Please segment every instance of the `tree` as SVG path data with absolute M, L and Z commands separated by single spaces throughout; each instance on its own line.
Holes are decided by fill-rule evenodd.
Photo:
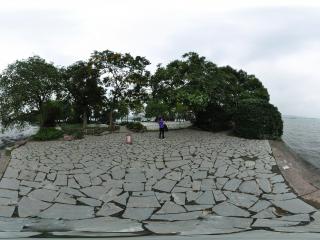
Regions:
M 78 61 L 67 68 L 63 71 L 64 85 L 66 89 L 67 93 L 67 98 L 70 99 L 75 110 L 82 119 L 84 128 L 87 126 L 88 117 L 92 115 L 93 111 L 98 107 L 102 105 L 104 92 L 103 87 L 99 86 L 100 82 L 100 77 L 98 69 L 92 69 L 90 65 L 86 62 L 82 61 Z
M 64 118 L 64 114 L 65 106 L 63 102 L 59 101 L 55 101 L 49 100 L 43 104 L 43 126 L 46 127 L 53 127 L 56 125 L 56 121 L 59 119 L 60 119 Z
M 150 73 L 146 70 L 146 66 L 151 63 L 145 58 L 140 56 L 134 57 L 128 53 L 122 54 L 106 50 L 101 52 L 96 51 L 91 55 L 90 63 L 94 68 L 99 70 L 102 77 L 104 86 L 108 100 L 109 116 L 110 127 L 113 129 L 113 112 L 119 108 L 119 104 L 124 102 L 128 104 L 135 101 L 144 100 L 146 93 L 146 89 Z
M 237 71 L 229 66 L 223 67 L 219 67 L 212 62 L 194 52 L 190 52 L 183 55 L 181 60 L 174 60 L 164 67 L 160 65 L 150 80 L 150 84 L 152 91 L 151 97 L 155 100 L 165 103 L 168 107 L 169 116 L 173 112 L 181 115 L 182 111 L 188 112 L 192 112 L 195 117 L 195 124 L 205 129 L 218 130 L 223 130 L 231 126 L 230 122 L 233 121 L 240 102 L 246 99 L 257 99 L 268 102 L 269 100 L 269 95 L 267 90 L 259 80 L 254 75 L 250 75 L 242 70 Z
M 220 91 L 215 94 L 215 99 L 219 98 L 222 103 L 223 103 L 225 111 L 226 111 L 232 115 L 232 118 L 238 108 L 239 102 L 248 99 L 257 99 L 269 102 L 269 95 L 267 89 L 263 85 L 260 80 L 253 75 L 247 74 L 245 71 L 241 70 L 238 71 L 229 66 L 225 67 L 219 67 L 219 73 L 221 80 L 219 86 Z
M 160 101 L 154 100 L 150 100 L 147 104 L 145 112 L 146 112 L 145 115 L 147 118 L 156 117 L 156 118 L 160 116 L 165 117 L 163 118 L 167 119 L 169 113 L 168 110 L 168 106 L 164 103 Z
M 282 136 L 283 132 L 283 122 L 280 113 L 276 107 L 266 101 L 261 100 L 257 99 L 247 99 L 240 102 L 238 109 L 235 116 L 235 132 L 238 136 L 247 138 L 262 139 L 278 139 Z
M 176 115 L 176 119 L 186 119 L 190 116 L 188 116 L 189 111 L 188 113 L 188 107 L 180 103 L 176 103 L 175 110 Z
M 184 106 L 185 111 L 190 111 L 195 112 L 204 109 L 207 105 L 216 88 L 218 77 L 218 69 L 216 65 L 205 58 L 200 56 L 197 53 L 191 52 L 183 55 L 181 60 L 175 60 L 171 62 L 165 67 L 158 65 L 158 68 L 153 76 L 151 77 L 150 84 L 152 91 L 152 98 L 165 103 L 168 107 L 170 115 L 176 115 L 176 110 L 180 109 L 176 107 L 178 103 Z
M 121 122 L 123 118 L 127 117 L 129 113 L 129 109 L 127 104 L 125 102 L 121 102 L 118 104 L 118 108 L 116 113 L 116 117 L 117 119 L 121 119 Z
M 34 56 L 24 60 L 19 60 L 14 63 L 9 65 L 3 72 L 0 78 L 0 114 L 1 122 L 4 127 L 15 124 L 22 125 L 30 118 L 30 115 L 36 114 L 40 114 L 40 126 L 43 126 L 44 113 L 43 110 L 44 104 L 55 96 L 60 90 L 60 75 L 56 67 L 52 63 L 48 63 L 43 59 L 38 56 Z

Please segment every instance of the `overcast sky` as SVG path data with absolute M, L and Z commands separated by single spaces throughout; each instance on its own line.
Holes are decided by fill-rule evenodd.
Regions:
M 225 64 L 257 76 L 268 89 L 271 96 L 271 102 L 276 105 L 283 114 L 312 117 L 320 117 L 320 80 L 318 76 L 320 71 L 320 2 L 309 0 L 241 1 L 187 0 L 94 0 L 87 1 L 73 0 L 53 1 L 41 0 L 1 1 L 0 10 L 0 69 L 2 70 L 10 63 L 36 54 L 58 65 L 67 65 L 79 60 L 86 60 L 94 50 L 111 50 L 145 56 L 152 62 L 151 70 L 159 63 L 166 63 L 181 56 L 184 52 L 195 51 L 221 66 Z

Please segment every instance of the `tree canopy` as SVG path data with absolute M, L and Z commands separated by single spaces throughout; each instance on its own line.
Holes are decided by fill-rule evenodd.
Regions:
M 82 61 L 78 61 L 68 67 L 62 71 L 66 97 L 73 106 L 75 112 L 76 118 L 81 118 L 83 122 L 83 126 L 85 127 L 87 123 L 88 118 L 93 112 L 101 107 L 103 103 L 104 89 L 101 87 L 99 71 L 96 69 L 92 69 L 90 64 L 86 62 Z
M 19 60 L 7 67 L 0 76 L 0 115 L 1 123 L 5 126 L 16 124 L 22 124 L 27 121 L 35 120 L 35 116 L 40 116 L 40 125 L 54 125 L 57 121 L 78 122 L 82 121 L 84 127 L 92 118 L 98 121 L 107 121 L 112 126 L 115 118 L 122 119 L 132 113 L 138 116 L 143 111 L 148 118 L 163 116 L 168 120 L 183 119 L 192 120 L 196 126 L 208 130 L 222 130 L 230 128 L 237 124 L 238 132 L 243 132 L 245 119 L 249 114 L 243 114 L 240 121 L 239 114 L 243 109 L 248 109 L 256 115 L 258 107 L 263 114 L 272 114 L 277 120 L 263 116 L 261 122 L 265 122 L 266 127 L 258 124 L 254 125 L 260 130 L 259 136 L 271 136 L 282 134 L 281 114 L 269 102 L 269 93 L 258 78 L 241 70 L 237 70 L 229 66 L 220 67 L 206 58 L 194 52 L 185 53 L 181 59 L 173 60 L 164 66 L 159 64 L 152 75 L 147 69 L 150 62 L 143 56 L 133 56 L 129 53 L 119 53 L 107 50 L 104 51 L 94 51 L 88 61 L 80 61 L 59 69 L 38 56 L 34 56 L 24 60 Z M 271 127 L 273 123 L 277 128 Z M 276 132 L 274 135 L 270 131 Z
M 134 57 L 128 53 L 123 54 L 114 52 L 109 50 L 101 51 L 102 52 L 95 51 L 90 58 L 90 63 L 94 69 L 98 69 L 102 77 L 102 82 L 106 92 L 110 117 L 109 119 L 111 126 L 113 121 L 113 112 L 125 103 L 132 108 L 139 106 L 145 97 L 145 89 L 147 86 L 150 73 L 145 67 L 151 63 L 146 58 L 139 56 Z
M 5 126 L 17 124 L 22 124 L 29 119 L 35 114 L 40 114 L 40 124 L 43 124 L 43 104 L 56 96 L 61 87 L 60 75 L 57 68 L 51 63 L 46 62 L 46 61 L 38 56 L 34 56 L 24 60 L 19 60 L 14 63 L 9 65 L 2 73 L 0 79 L 0 104 L 1 106 L 0 111 L 1 123 Z

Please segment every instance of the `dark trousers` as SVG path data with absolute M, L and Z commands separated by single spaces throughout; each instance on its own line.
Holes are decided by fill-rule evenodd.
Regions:
M 164 138 L 164 128 L 159 128 L 159 138 Z

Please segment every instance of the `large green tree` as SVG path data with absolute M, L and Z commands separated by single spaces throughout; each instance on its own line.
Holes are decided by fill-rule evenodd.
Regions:
M 239 102 L 248 99 L 257 99 L 268 102 L 269 100 L 269 95 L 267 89 L 263 85 L 260 80 L 253 75 L 248 74 L 242 70 L 236 70 L 229 66 L 224 67 L 219 67 L 219 75 L 220 79 L 218 89 L 213 99 L 218 102 L 219 100 L 223 105 L 225 110 L 232 114 L 233 114 L 238 110 Z
M 76 115 L 82 118 L 84 128 L 86 127 L 88 119 L 93 113 L 93 111 L 97 109 L 102 106 L 103 100 L 104 91 L 100 84 L 100 77 L 98 69 L 92 69 L 90 64 L 86 62 L 82 61 L 78 61 L 70 66 L 63 70 L 63 74 L 64 84 L 66 91 L 67 95 L 67 99 L 69 99 L 76 113 Z
M 213 63 L 200 56 L 197 53 L 191 52 L 183 55 L 182 60 L 174 60 L 164 67 L 159 65 L 155 73 L 150 80 L 150 86 L 152 90 L 152 99 L 165 103 L 168 107 L 170 115 L 176 116 L 176 110 L 183 108 L 187 111 L 195 112 L 205 108 L 209 102 L 210 98 L 213 94 L 217 85 L 218 73 L 217 75 L 218 70 L 217 66 Z
M 28 119 L 29 121 L 31 115 L 36 114 L 40 114 L 40 125 L 44 125 L 44 104 L 55 96 L 59 92 L 61 87 L 60 74 L 56 67 L 51 63 L 46 62 L 46 61 L 38 56 L 34 56 L 24 60 L 19 60 L 14 63 L 9 65 L 2 73 L 0 79 L 0 114 L 1 122 L 4 127 L 11 125 L 23 125 Z
M 213 125 L 215 130 L 227 128 L 227 122 L 232 120 L 240 102 L 245 99 L 258 99 L 269 102 L 269 95 L 266 88 L 262 84 L 254 75 L 250 75 L 242 70 L 236 70 L 228 66 L 224 67 L 219 67 L 212 62 L 194 52 L 183 54 L 182 59 L 173 61 L 164 67 L 160 65 L 150 80 L 150 86 L 152 90 L 151 99 L 151 103 L 156 102 L 160 102 L 164 103 L 168 106 L 168 110 L 174 117 L 181 108 L 185 111 L 193 112 L 197 123 L 205 124 L 205 128 L 211 128 Z
M 146 66 L 151 63 L 146 58 L 139 56 L 134 57 L 128 53 L 123 54 L 114 52 L 109 50 L 99 52 L 95 51 L 91 57 L 90 62 L 93 67 L 94 68 L 99 70 L 103 80 L 102 80 L 108 101 L 109 116 L 109 120 L 112 130 L 113 124 L 113 112 L 118 109 L 120 105 L 125 103 L 129 106 L 133 105 L 133 106 L 137 107 L 139 102 L 144 100 L 146 95 L 146 89 L 150 73 L 146 70 Z

